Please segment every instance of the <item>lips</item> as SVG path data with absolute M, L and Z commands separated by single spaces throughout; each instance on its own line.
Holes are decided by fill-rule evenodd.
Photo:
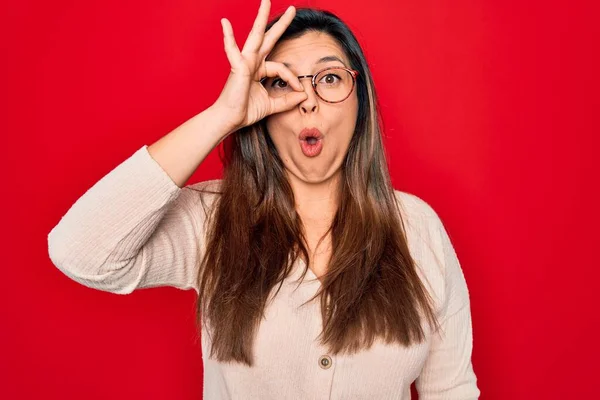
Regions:
M 306 128 L 301 131 L 299 138 L 301 140 L 306 140 L 309 138 L 313 138 L 317 140 L 321 139 L 323 136 L 320 131 L 316 128 Z
M 321 152 L 323 147 L 323 136 L 319 130 L 315 128 L 306 129 L 302 130 L 299 137 L 300 141 L 300 146 L 302 151 L 305 156 L 310 157 L 314 157 L 318 156 Z

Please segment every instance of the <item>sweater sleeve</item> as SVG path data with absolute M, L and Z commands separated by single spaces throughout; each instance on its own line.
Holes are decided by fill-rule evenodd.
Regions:
M 442 262 L 445 296 L 438 316 L 441 329 L 433 334 L 431 347 L 426 361 L 420 375 L 416 381 L 416 386 L 420 400 L 465 400 L 478 399 L 480 395 L 471 360 L 473 344 L 469 294 L 465 278 L 458 259 L 445 227 L 434 211 L 429 219 L 432 230 L 432 236 L 438 239 L 440 259 Z
M 190 186 L 180 188 L 151 156 L 145 145 L 97 182 L 76 201 L 48 235 L 48 248 L 49 256 L 55 266 L 71 279 L 85 286 L 99 290 L 120 294 L 128 294 L 137 289 L 161 286 L 171 286 L 182 289 L 194 289 L 198 292 L 196 280 L 198 275 L 197 262 L 204 245 L 204 226 L 205 215 L 203 208 L 198 206 L 199 192 Z M 213 180 L 193 185 L 194 187 L 205 186 Z

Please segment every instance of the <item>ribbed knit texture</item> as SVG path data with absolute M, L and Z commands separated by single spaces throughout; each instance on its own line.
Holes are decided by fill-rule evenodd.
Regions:
M 317 340 L 322 326 L 318 300 L 300 306 L 317 292 L 320 283 L 310 269 L 302 282 L 297 281 L 306 267 L 300 259 L 274 301 L 269 303 L 255 340 L 255 364 L 252 368 L 240 364 L 220 363 L 210 358 L 210 336 L 202 328 L 202 346 L 204 361 L 204 400 L 227 399 L 369 399 L 410 399 L 410 385 L 414 380 L 421 400 L 477 399 L 480 393 L 471 363 L 472 331 L 469 296 L 465 278 L 450 239 L 438 215 L 425 201 L 410 193 L 395 191 L 401 203 L 411 254 L 417 263 L 419 274 L 436 303 L 436 312 L 443 329 L 439 332 L 427 332 L 427 341 L 407 348 L 377 342 L 372 348 L 350 356 L 331 355 Z M 189 188 L 218 187 L 220 180 L 207 181 L 179 188 L 151 156 L 146 144 L 99 181 L 78 199 L 48 235 L 49 256 L 58 269 L 73 280 L 93 289 L 122 294 L 145 288 L 165 286 L 197 290 L 197 257 L 205 247 L 206 218 L 201 199 L 210 207 L 217 195 L 200 193 Z M 328 354 L 332 361 L 329 368 L 323 368 L 319 359 Z

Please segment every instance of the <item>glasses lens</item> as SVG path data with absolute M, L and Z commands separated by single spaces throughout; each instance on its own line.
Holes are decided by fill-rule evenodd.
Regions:
M 317 93 L 325 100 L 331 102 L 336 102 L 341 101 L 348 97 L 353 88 L 353 77 L 350 72 L 340 68 L 336 68 L 332 69 L 328 69 L 319 73 L 315 79 L 317 87 L 316 88 Z

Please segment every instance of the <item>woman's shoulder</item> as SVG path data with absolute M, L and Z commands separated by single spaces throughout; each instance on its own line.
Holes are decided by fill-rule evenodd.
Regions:
M 430 204 L 422 198 L 412 193 L 395 189 L 394 192 L 395 196 L 399 203 L 401 210 L 405 215 L 404 216 L 408 218 L 437 218 L 438 216 L 436 212 Z
M 438 311 L 444 304 L 447 292 L 446 284 L 459 270 L 457 259 L 443 222 L 439 215 L 429 203 L 417 195 L 395 189 L 395 196 L 399 201 L 403 216 L 403 221 L 406 228 L 407 240 L 411 253 L 415 259 L 420 275 L 428 284 L 431 291 L 436 299 Z
M 440 265 L 436 262 L 441 256 L 441 245 L 439 232 L 439 225 L 441 222 L 438 215 L 432 206 L 424 199 L 412 193 L 399 190 L 395 190 L 395 195 L 398 200 L 400 210 L 403 223 L 407 237 L 408 244 L 412 254 L 422 263 L 427 275 L 433 274 L 437 275 L 439 268 L 428 268 Z
M 423 253 L 424 246 L 430 249 L 435 248 L 438 243 L 437 226 L 441 222 L 436 212 L 430 204 L 422 198 L 412 193 L 399 190 L 394 190 L 401 218 L 407 237 L 410 247 L 418 253 Z
M 220 194 L 222 184 L 223 180 L 221 179 L 213 179 L 209 180 L 206 180 L 185 186 L 184 189 L 195 192 L 199 194 Z
M 221 192 L 222 179 L 211 179 L 209 180 L 205 180 L 191 184 L 189 184 L 181 188 L 179 199 L 180 203 L 185 205 L 190 213 L 204 221 L 205 218 L 216 203 L 215 201 Z

